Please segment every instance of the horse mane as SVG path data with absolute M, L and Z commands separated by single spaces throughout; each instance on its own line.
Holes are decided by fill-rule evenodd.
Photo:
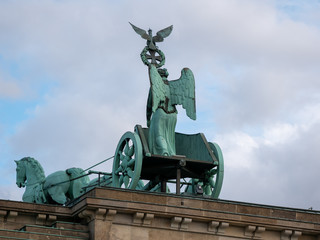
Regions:
M 24 161 L 30 164 L 30 166 L 35 170 L 35 174 L 38 175 L 36 176 L 42 180 L 46 179 L 45 178 L 44 170 L 43 169 L 39 162 L 35 159 L 30 157 L 24 157 L 26 158 L 22 158 L 21 161 Z

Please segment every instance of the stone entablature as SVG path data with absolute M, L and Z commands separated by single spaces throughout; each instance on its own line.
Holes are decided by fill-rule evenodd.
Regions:
M 95 188 L 83 196 L 70 207 L 65 207 L 0 200 L 0 229 L 18 229 L 27 224 L 35 224 L 47 226 L 56 221 L 81 222 L 89 226 L 91 239 L 172 239 L 245 239 L 318 240 L 320 233 L 320 212 L 316 211 L 278 207 L 202 198 L 197 198 L 184 195 L 178 196 L 173 194 L 155 193 L 108 188 Z

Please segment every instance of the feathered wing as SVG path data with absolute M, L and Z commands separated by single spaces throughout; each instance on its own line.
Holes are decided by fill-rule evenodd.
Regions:
M 137 34 L 139 34 L 142 38 L 147 40 L 151 40 L 150 37 L 145 30 L 139 28 L 135 26 L 129 22 L 129 23 Z
M 170 96 L 171 104 L 177 104 L 182 105 L 182 106 L 186 111 L 187 116 L 192 119 L 196 121 L 196 114 L 195 93 L 195 85 L 194 76 L 191 70 L 187 68 L 184 68 L 181 72 L 181 77 L 178 79 L 173 81 L 169 81 L 170 91 Z
M 173 29 L 173 25 L 170 26 L 157 32 L 156 36 L 153 37 L 153 41 L 156 42 L 161 42 L 165 39 L 164 38 L 168 37 L 171 33 Z
M 159 73 L 158 72 L 156 67 L 152 64 L 151 64 L 149 68 L 149 76 L 151 85 L 152 99 L 152 112 L 155 112 L 157 109 L 160 103 L 160 102 L 164 102 L 166 98 L 166 95 L 168 95 L 167 91 L 166 86 L 163 81 Z

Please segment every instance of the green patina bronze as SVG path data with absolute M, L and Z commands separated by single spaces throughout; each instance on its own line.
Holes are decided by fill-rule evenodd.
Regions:
M 84 193 L 84 187 L 89 186 L 89 178 L 81 168 L 71 168 L 64 171 L 57 171 L 45 177 L 44 170 L 38 161 L 30 157 L 25 157 L 18 161 L 15 161 L 17 166 L 16 169 L 16 183 L 18 187 L 26 187 L 23 197 L 23 202 L 47 203 L 60 204 L 64 204 L 68 201 L 71 201 Z
M 173 29 L 172 25 L 160 31 L 153 37 L 151 28 L 147 31 L 137 27 L 130 23 L 135 32 L 139 34 L 142 38 L 148 40 L 140 55 L 142 61 L 148 68 L 150 84 L 146 115 L 147 121 L 147 128 L 143 128 L 137 124 L 134 132 L 127 132 L 121 138 L 116 149 L 113 166 L 112 181 L 114 187 L 121 187 L 133 189 L 141 189 L 147 191 L 157 191 L 168 192 L 168 188 L 165 183 L 171 179 L 176 179 L 176 193 L 180 195 L 180 179 L 184 177 L 192 178 L 185 189 L 185 194 L 198 194 L 209 195 L 215 198 L 219 196 L 222 187 L 224 168 L 222 152 L 219 146 L 215 143 L 209 143 L 201 133 L 192 135 L 177 133 L 175 131 L 177 120 L 177 112 L 176 105 L 181 105 L 186 111 L 187 116 L 194 120 L 196 119 L 195 91 L 195 83 L 192 71 L 187 68 L 183 68 L 180 79 L 168 81 L 168 70 L 162 67 L 165 63 L 165 55 L 156 45 L 157 42 L 162 42 L 164 38 L 169 36 Z M 143 178 L 145 185 L 140 183 Z
M 130 23 L 133 28 L 142 38 L 147 39 L 147 46 L 142 50 L 141 57 L 143 63 L 147 65 L 149 70 L 150 88 L 147 104 L 147 126 L 150 128 L 149 133 L 149 146 L 152 155 L 153 154 L 168 156 L 176 155 L 175 144 L 175 130 L 177 119 L 177 114 L 176 105 L 181 105 L 186 110 L 187 114 L 191 119 L 196 120 L 195 89 L 195 83 L 193 74 L 191 70 L 185 67 L 181 72 L 181 78 L 169 82 L 167 78 L 169 74 L 166 68 L 159 68 L 165 64 L 165 57 L 161 50 L 156 46 L 156 42 L 160 42 L 172 32 L 173 26 L 168 27 L 158 32 L 156 36 L 152 37 L 152 31 L 150 28 L 147 35 L 146 31 L 139 28 Z M 156 53 L 158 53 L 159 57 L 156 57 Z M 149 63 L 148 59 L 152 60 Z
M 115 152 L 113 168 L 112 175 L 113 173 L 113 186 L 117 187 L 121 187 L 122 185 L 126 188 L 136 189 L 138 185 L 141 171 L 142 161 L 140 161 L 142 158 L 142 146 L 138 134 L 130 132 L 126 132 L 122 137 L 119 142 Z
M 167 156 L 176 155 L 175 140 L 175 130 L 177 119 L 177 111 L 175 106 L 180 103 L 185 110 L 186 108 L 187 115 L 194 120 L 196 119 L 195 97 L 195 84 L 193 74 L 190 69 L 184 68 L 181 72 L 181 76 L 178 80 L 170 81 L 167 80 L 168 73 L 166 69 L 157 69 L 153 64 L 149 64 L 149 74 L 151 87 L 148 102 L 151 102 L 151 106 L 147 106 L 147 122 L 150 122 L 149 131 L 149 147 L 152 154 Z
M 198 195 L 199 193 L 207 196 L 211 196 L 214 198 L 218 198 L 219 195 L 221 191 L 223 181 L 224 173 L 224 162 L 222 152 L 218 144 L 209 142 L 210 150 L 211 148 L 212 152 L 217 160 L 217 165 L 213 168 L 209 170 L 205 171 L 203 179 L 201 179 L 195 178 L 190 180 L 189 183 L 190 183 L 185 190 L 186 193 Z
M 65 204 L 77 198 L 82 194 L 97 186 L 125 188 L 138 190 L 158 192 L 158 191 L 170 193 L 167 183 L 175 180 L 176 186 L 176 194 L 180 194 L 181 185 L 187 185 L 183 194 L 204 195 L 218 198 L 222 187 L 224 171 L 224 162 L 222 152 L 218 144 L 208 142 L 203 133 L 191 134 L 175 133 L 177 118 L 177 105 L 182 105 L 186 112 L 187 116 L 196 121 L 195 82 L 193 72 L 187 68 L 182 69 L 180 78 L 176 80 L 168 80 L 169 73 L 166 69 L 161 67 L 165 64 L 165 56 L 155 43 L 161 42 L 172 33 L 173 25 L 159 31 L 153 37 L 151 28 L 147 31 L 137 27 L 130 23 L 135 32 L 147 41 L 140 55 L 142 61 L 148 68 L 150 87 L 146 108 L 147 128 L 136 125 L 133 132 L 126 132 L 119 140 L 113 159 L 112 173 L 108 173 L 89 171 L 89 173 L 79 168 L 73 168 L 53 173 L 46 177 L 42 168 L 38 161 L 29 157 L 16 161 L 17 167 L 17 187 L 27 187 L 23 196 L 23 201 L 41 203 Z M 99 177 L 89 181 L 88 174 L 97 173 Z M 181 183 L 182 178 L 191 179 L 187 182 Z M 89 168 L 89 169 L 112 158 L 111 157 Z

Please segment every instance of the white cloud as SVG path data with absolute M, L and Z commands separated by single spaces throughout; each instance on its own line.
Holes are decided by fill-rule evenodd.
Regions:
M 85 168 L 108 157 L 113 156 L 117 142 L 125 131 L 133 131 L 134 123 L 142 120 L 141 114 L 135 115 L 138 106 L 132 105 L 132 109 L 123 110 L 113 103 L 99 103 L 82 99 L 81 95 L 72 96 L 66 95 L 61 96 L 57 96 L 53 99 L 49 99 L 47 104 L 37 107 L 32 118 L 20 126 L 15 136 L 11 140 L 15 152 L 19 153 L 23 156 L 30 154 L 41 162 L 45 162 L 49 171 L 57 170 L 74 166 Z
M 238 168 L 250 169 L 254 163 L 255 158 L 254 153 L 259 147 L 257 140 L 247 134 L 243 132 L 234 132 L 223 135 L 219 135 L 216 137 L 216 141 L 219 145 L 224 146 L 223 151 L 224 158 L 228 161 L 225 162 L 226 170 L 230 167 L 231 168 L 235 168 L 240 169 Z
M 280 145 L 285 143 L 289 143 L 292 141 L 296 140 L 298 136 L 298 128 L 299 127 L 285 123 L 283 124 L 275 124 L 274 126 L 270 127 L 266 127 L 265 131 L 264 129 L 263 140 L 265 145 L 271 145 L 269 146 L 276 145 Z
M 308 119 L 309 110 L 300 110 L 297 115 L 303 115 L 307 121 L 297 122 L 293 125 L 288 123 L 276 123 L 270 126 L 265 127 L 262 135 L 254 137 L 244 133 L 239 132 L 231 134 L 219 135 L 216 140 L 221 146 L 224 154 L 225 162 L 225 178 L 224 187 L 221 198 L 233 199 L 236 195 L 240 201 L 244 201 L 293 207 L 307 208 L 312 207 L 315 209 L 319 209 L 318 201 L 320 194 L 316 187 L 317 177 L 317 170 L 320 166 L 318 159 L 320 153 L 317 146 L 319 139 L 319 130 L 320 123 L 319 118 L 317 121 Z M 308 109 L 313 109 L 316 107 L 311 107 Z M 306 200 L 306 195 L 309 196 Z
M 214 139 L 221 146 L 225 157 L 226 175 L 221 197 L 235 200 L 301 207 L 307 207 L 301 196 L 307 196 L 311 199 L 319 199 L 318 193 L 302 186 L 316 186 L 317 150 L 316 143 L 319 130 L 319 72 L 320 51 L 318 47 L 320 32 L 317 23 L 293 19 L 275 6 L 276 2 L 264 1 L 230 1 L 204 1 L 200 4 L 193 1 L 161 1 L 163 7 L 155 8 L 145 1 L 130 3 L 113 3 L 106 1 L 83 2 L 79 1 L 58 2 L 54 1 L 6 2 L 0 3 L 0 54 L 6 61 L 15 62 L 19 71 L 17 82 L 8 69 L 2 69 L 5 73 L 0 81 L 0 94 L 12 97 L 38 95 L 39 101 L 34 109 L 28 109 L 28 118 L 14 126 L 16 130 L 6 143 L 8 162 L 29 155 L 39 160 L 47 173 L 73 166 L 85 168 L 106 158 L 113 154 L 118 140 L 125 131 L 132 130 L 136 122 L 145 126 L 145 103 L 148 91 L 147 69 L 138 58 L 146 42 L 132 30 L 128 21 L 144 29 L 152 28 L 154 32 L 173 24 L 175 29 L 164 42 L 158 44 L 166 55 L 166 66 L 172 79 L 179 77 L 181 68 L 187 66 L 193 70 L 196 79 L 198 119 L 196 123 L 179 116 L 178 131 L 203 131 L 209 139 Z M 111 171 L 111 162 L 99 168 L 103 171 Z M 320 9 L 316 8 L 305 10 L 311 15 Z M 45 84 L 55 86 L 47 90 L 42 89 Z

